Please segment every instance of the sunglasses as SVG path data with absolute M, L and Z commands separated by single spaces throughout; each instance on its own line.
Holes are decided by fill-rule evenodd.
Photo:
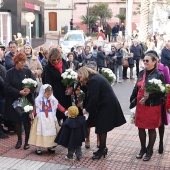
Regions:
M 52 62 L 59 61 L 62 59 L 53 59 Z
M 144 60 L 142 61 L 148 63 L 150 61 L 146 59 L 147 60 Z

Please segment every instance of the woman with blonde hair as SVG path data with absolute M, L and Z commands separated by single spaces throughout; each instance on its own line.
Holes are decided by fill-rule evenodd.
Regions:
M 83 114 L 88 114 L 86 113 L 92 114 L 95 116 L 96 120 L 95 133 L 99 134 L 99 139 L 100 145 L 98 151 L 93 153 L 94 154 L 92 158 L 93 160 L 98 159 L 102 158 L 101 157 L 106 155 L 108 150 L 106 146 L 106 144 L 107 132 L 111 131 L 113 128 L 118 127 L 126 123 L 121 107 L 118 100 L 111 87 L 111 86 L 107 80 L 101 75 L 97 72 L 87 67 L 83 66 L 78 71 L 78 81 L 83 85 L 87 85 L 88 87 L 88 102 L 86 106 L 83 111 Z

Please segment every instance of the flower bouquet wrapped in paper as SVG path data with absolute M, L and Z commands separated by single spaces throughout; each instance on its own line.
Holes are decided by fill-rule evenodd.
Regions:
M 114 84 L 115 80 L 116 80 L 116 76 L 115 75 L 112 71 L 111 69 L 107 68 L 102 68 L 101 70 L 101 74 L 108 80 L 111 85 Z
M 161 80 L 156 79 L 152 78 L 154 79 L 149 80 L 149 84 L 148 85 L 144 87 L 145 92 L 149 94 L 156 93 L 164 93 L 165 94 L 167 90 L 168 87 L 164 84 L 163 84 Z M 148 98 L 143 97 L 139 102 L 141 103 L 139 104 L 144 104 L 147 99 Z
M 22 81 L 23 85 L 23 88 L 29 88 L 29 89 L 33 87 L 35 88 L 37 86 L 37 82 L 34 80 L 30 78 L 26 78 Z
M 75 85 L 73 84 L 78 82 L 77 79 L 77 73 L 71 69 L 67 69 L 64 73 L 61 74 L 61 76 L 63 79 L 62 78 L 62 82 L 66 87 L 67 85 L 66 94 L 67 95 L 71 95 L 73 89 L 72 86 Z
M 26 112 L 30 112 L 33 111 L 33 107 L 29 101 L 24 97 L 20 97 L 22 98 L 19 98 L 12 103 L 14 104 L 12 104 L 17 113 L 21 116 L 22 116 L 22 114 Z

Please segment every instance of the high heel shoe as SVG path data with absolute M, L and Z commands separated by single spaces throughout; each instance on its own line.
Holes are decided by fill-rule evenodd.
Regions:
M 19 149 L 21 147 L 22 143 L 21 139 L 20 141 L 19 139 L 16 144 L 15 149 Z
M 146 155 L 144 156 L 143 161 L 149 161 L 151 158 L 153 153 L 153 149 L 152 151 L 147 151 Z
M 146 148 L 142 148 L 139 153 L 139 154 L 136 155 L 137 160 L 138 159 L 141 159 L 143 156 L 147 151 L 147 149 Z
M 105 154 L 106 156 L 108 151 L 108 150 L 107 146 L 104 150 Z M 93 152 L 93 155 L 98 154 L 96 153 L 101 152 L 99 150 L 95 152 Z
M 159 143 L 159 147 L 158 152 L 160 154 L 162 154 L 164 150 L 163 146 L 163 142 L 161 143 Z
M 95 154 L 92 158 L 93 160 L 98 159 L 98 160 L 103 156 L 105 159 L 106 153 L 105 149 L 103 152 L 99 152 Z

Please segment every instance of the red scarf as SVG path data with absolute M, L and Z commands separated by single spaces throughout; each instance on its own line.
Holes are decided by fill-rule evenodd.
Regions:
M 52 64 L 55 68 L 56 69 L 60 72 L 60 75 L 62 73 L 62 69 L 63 63 L 61 59 L 59 62 L 60 63 L 54 64 Z

